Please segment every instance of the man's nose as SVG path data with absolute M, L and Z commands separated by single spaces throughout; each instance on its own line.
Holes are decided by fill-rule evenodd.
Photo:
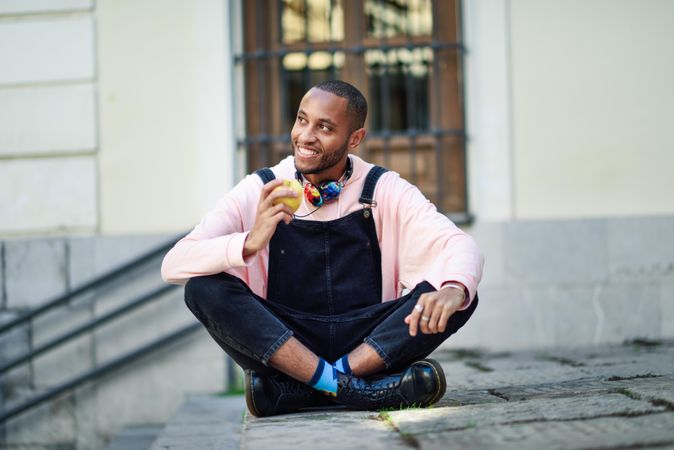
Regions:
M 316 138 L 313 127 L 309 126 L 305 127 L 304 127 L 298 137 L 298 141 L 301 143 L 309 143 L 314 142 Z

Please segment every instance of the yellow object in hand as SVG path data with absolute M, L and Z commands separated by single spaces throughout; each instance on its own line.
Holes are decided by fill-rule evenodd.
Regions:
M 279 203 L 283 203 L 289 207 L 295 212 L 299 207 L 302 200 L 303 189 L 301 184 L 297 180 L 293 180 L 285 179 L 283 181 L 283 185 L 276 187 L 274 191 L 281 189 L 290 188 L 297 193 L 297 197 L 283 197 L 273 200 L 273 206 Z

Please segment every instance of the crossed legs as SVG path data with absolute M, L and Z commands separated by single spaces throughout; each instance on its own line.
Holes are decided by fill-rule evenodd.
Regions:
M 303 382 L 308 381 L 314 373 L 320 356 L 315 349 L 308 348 L 311 344 L 284 322 L 291 318 L 281 318 L 270 303 L 254 294 L 240 279 L 225 273 L 190 279 L 185 289 L 185 299 L 187 306 L 202 323 L 217 343 L 243 368 L 271 374 L 275 369 Z M 450 319 L 445 332 L 432 335 L 409 336 L 407 326 L 403 320 L 411 311 L 420 295 L 433 289 L 428 283 L 422 283 L 408 294 L 382 309 L 381 316 L 366 320 L 374 323 L 370 329 L 366 329 L 355 347 L 347 349 L 349 364 L 354 375 L 364 377 L 387 370 L 399 369 L 428 355 L 452 334 L 464 325 L 474 310 L 477 299 L 469 310 L 456 312 Z
M 420 295 L 434 289 L 427 283 L 421 283 L 408 294 L 394 302 L 378 304 L 339 316 L 308 316 L 304 313 L 290 311 L 257 296 L 239 279 L 226 273 L 190 279 L 185 290 L 185 300 L 188 307 L 202 323 L 213 338 L 246 372 L 246 400 L 251 413 L 260 416 L 292 412 L 305 407 L 324 406 L 331 401 L 322 393 L 331 393 L 337 403 L 358 409 L 373 409 L 411 405 L 427 405 L 438 401 L 444 393 L 446 382 L 441 366 L 433 360 L 422 360 L 465 323 L 473 312 L 477 299 L 468 310 L 455 313 L 450 319 L 444 333 L 411 336 L 403 318 L 410 314 Z M 397 374 L 380 374 L 398 370 Z M 364 378 L 377 374 L 375 378 Z

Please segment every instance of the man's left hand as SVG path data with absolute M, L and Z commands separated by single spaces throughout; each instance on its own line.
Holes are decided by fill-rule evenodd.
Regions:
M 416 305 L 411 314 L 404 318 L 404 322 L 409 325 L 409 332 L 411 336 L 416 336 L 418 328 L 425 334 L 444 333 L 448 320 L 464 303 L 465 299 L 465 293 L 458 289 L 446 287 L 436 291 L 422 294 L 419 298 Z

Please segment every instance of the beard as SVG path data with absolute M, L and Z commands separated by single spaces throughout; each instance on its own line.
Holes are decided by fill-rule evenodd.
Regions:
M 328 154 L 322 152 L 314 168 L 313 167 L 302 169 L 297 166 L 297 163 L 295 159 L 295 169 L 303 175 L 308 175 L 317 174 L 328 170 L 340 163 L 348 152 L 348 138 L 342 146 L 335 151 Z M 292 143 L 293 155 L 295 155 L 296 147 L 294 143 Z

